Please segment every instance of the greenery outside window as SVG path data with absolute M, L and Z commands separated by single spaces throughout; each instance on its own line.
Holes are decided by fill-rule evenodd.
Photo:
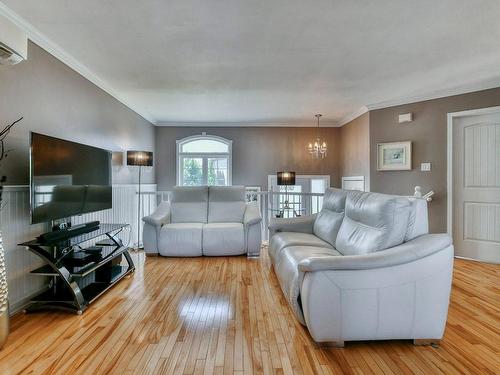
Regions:
M 202 185 L 219 186 L 227 186 L 232 184 L 232 141 L 221 137 L 203 134 L 185 138 L 177 141 L 177 184 L 181 186 L 198 186 Z

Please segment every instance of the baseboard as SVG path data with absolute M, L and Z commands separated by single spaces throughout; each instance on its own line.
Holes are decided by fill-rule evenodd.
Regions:
M 497 265 L 500 264 L 500 263 L 491 261 L 488 261 L 471 258 L 454 255 L 456 256 L 453 256 L 457 259 L 458 259 L 475 262 L 486 264 L 493 264 Z
M 46 286 L 34 292 L 22 298 L 22 299 L 11 305 L 9 305 L 9 316 L 11 316 L 15 315 L 24 309 L 30 302 L 34 297 L 47 290 L 49 286 Z

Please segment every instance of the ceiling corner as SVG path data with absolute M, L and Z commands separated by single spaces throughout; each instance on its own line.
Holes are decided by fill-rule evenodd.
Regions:
M 357 118 L 366 113 L 370 110 L 367 106 L 362 106 L 362 107 L 346 116 L 339 121 L 337 127 L 341 127 L 352 121 Z
M 28 39 L 36 44 L 60 61 L 91 82 L 127 107 L 152 124 L 156 125 L 157 120 L 150 115 L 132 105 L 125 99 L 103 79 L 79 62 L 71 55 L 66 52 L 62 48 L 47 37 L 27 21 L 9 8 L 0 1 L 0 15 L 2 15 L 26 32 Z

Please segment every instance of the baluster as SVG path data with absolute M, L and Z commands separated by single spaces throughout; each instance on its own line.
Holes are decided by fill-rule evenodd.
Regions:
M 268 226 L 270 221 L 269 212 L 269 201 L 268 203 L 269 194 L 266 194 L 266 238 L 269 239 L 269 235 Z

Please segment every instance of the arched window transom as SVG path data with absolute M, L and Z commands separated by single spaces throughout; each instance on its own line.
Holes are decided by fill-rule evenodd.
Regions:
M 203 134 L 201 135 L 191 136 L 177 141 L 177 184 L 181 186 L 188 186 L 211 185 L 226 186 L 232 184 L 232 141 L 221 137 Z

